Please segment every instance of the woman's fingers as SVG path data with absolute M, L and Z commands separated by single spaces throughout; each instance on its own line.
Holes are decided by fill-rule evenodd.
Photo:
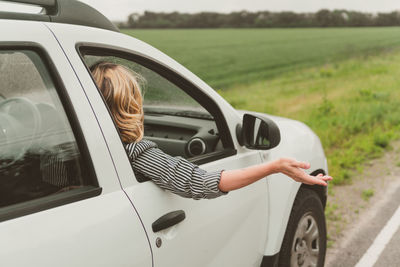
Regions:
M 321 174 L 319 174 L 316 176 L 312 176 L 305 174 L 304 176 L 300 177 L 299 178 L 299 182 L 305 183 L 306 184 L 313 185 L 317 184 L 318 185 L 327 186 L 327 181 L 333 180 L 331 176 L 325 176 Z
M 316 176 L 316 177 L 325 181 L 329 181 L 333 179 L 332 177 L 327 175 L 324 175 L 321 173 Z
M 313 176 L 308 176 L 310 177 L 309 182 L 310 180 L 311 184 L 316 184 L 324 186 L 327 186 L 326 180 L 325 182 L 322 178 L 323 177 Z
M 333 179 L 332 177 L 327 175 L 324 175 L 321 173 L 316 176 L 316 177 L 325 181 L 329 181 Z
M 293 166 L 299 168 L 304 169 L 308 169 L 310 168 L 310 164 L 306 162 L 301 162 L 295 161 L 293 164 Z
M 333 179 L 331 176 L 324 176 L 321 178 L 325 181 L 329 181 Z
M 332 180 L 332 177 L 330 176 L 326 176 L 322 174 L 317 174 L 319 175 L 312 177 L 314 176 L 309 176 L 313 178 L 314 185 L 315 184 L 317 184 L 325 186 L 328 184 L 325 182 Z
M 319 180 L 318 183 L 315 183 L 322 186 L 327 186 L 327 183 L 325 181 Z

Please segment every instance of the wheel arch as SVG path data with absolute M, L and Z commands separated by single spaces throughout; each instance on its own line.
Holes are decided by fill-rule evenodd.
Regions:
M 292 187 L 291 191 L 294 189 L 296 190 L 295 194 L 289 194 L 291 195 L 288 200 L 291 201 L 290 209 L 288 214 L 284 215 L 283 219 L 285 223 L 281 227 L 285 229 L 284 234 L 286 233 L 289 218 L 292 212 L 293 207 L 296 199 L 298 195 L 302 188 L 311 190 L 315 192 L 318 196 L 325 210 L 327 198 L 327 187 L 316 185 L 312 185 L 302 184 L 296 188 Z M 278 243 L 279 250 L 269 254 L 268 253 L 264 254 L 260 267 L 269 266 L 274 267 L 278 266 L 278 261 L 284 235 L 280 236 Z M 325 170 L 321 169 L 317 169 L 309 174 L 314 176 L 321 173 L 325 175 L 326 174 Z M 267 248 L 266 252 L 268 252 L 268 244 Z M 292 184 L 297 184 L 296 182 Z M 271 228 L 268 230 L 271 231 Z M 269 247 L 270 249 L 273 247 Z
M 272 176 L 268 179 L 269 205 L 269 212 L 267 240 L 264 253 L 265 256 L 274 255 L 280 252 L 282 243 L 294 202 L 301 188 L 306 188 L 316 192 L 321 201 L 323 207 L 325 207 L 327 198 L 327 191 L 326 187 L 315 185 L 300 184 L 288 178 L 282 174 L 277 174 Z M 318 168 L 311 172 L 310 175 L 316 175 L 320 173 L 327 174 L 323 168 Z M 287 179 L 283 178 L 282 176 L 286 177 Z
M 326 205 L 327 199 L 327 187 L 318 185 L 311 185 L 303 184 L 299 187 L 302 188 L 306 188 L 316 192 L 319 197 L 324 208 L 324 210 Z M 327 173 L 322 169 L 318 169 L 314 171 L 309 175 L 315 176 L 321 173 L 324 175 Z

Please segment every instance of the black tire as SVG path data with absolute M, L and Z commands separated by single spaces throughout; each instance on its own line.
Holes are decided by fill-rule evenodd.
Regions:
M 295 267 L 299 266 L 304 267 L 312 266 L 308 264 L 310 261 L 315 262 L 317 267 L 323 267 L 324 265 L 326 249 L 326 226 L 323 206 L 319 197 L 314 191 L 304 188 L 300 188 L 295 200 L 291 213 L 279 256 L 279 267 Z M 310 232 L 315 232 L 318 228 L 318 237 L 314 237 Z

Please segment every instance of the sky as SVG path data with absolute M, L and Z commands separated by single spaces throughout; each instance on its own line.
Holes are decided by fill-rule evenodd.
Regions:
M 368 12 L 387 12 L 400 10 L 400 0 L 245 0 L 153 0 L 80 0 L 86 3 L 97 9 L 112 21 L 125 21 L 130 13 L 141 13 L 146 10 L 160 12 L 171 12 L 175 11 L 192 13 L 203 11 L 210 11 L 226 13 L 234 11 L 246 10 L 249 11 L 258 11 L 262 10 L 277 11 L 312 12 L 324 8 L 331 9 L 343 9 Z M 10 5 L 0 1 L 0 11 L 8 8 Z

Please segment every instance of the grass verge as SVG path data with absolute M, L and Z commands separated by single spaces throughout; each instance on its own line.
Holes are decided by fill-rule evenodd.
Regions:
M 335 179 L 331 182 L 336 185 L 350 182 L 353 171 L 362 172 L 363 164 L 371 159 L 381 156 L 384 151 L 390 148 L 390 141 L 399 138 L 400 122 L 400 55 L 400 51 L 396 50 L 391 52 L 367 57 L 358 57 L 337 63 L 290 72 L 284 76 L 248 85 L 235 86 L 229 90 L 222 90 L 218 92 L 236 108 L 253 110 L 291 118 L 302 121 L 312 128 L 320 138 L 325 150 L 331 174 Z

